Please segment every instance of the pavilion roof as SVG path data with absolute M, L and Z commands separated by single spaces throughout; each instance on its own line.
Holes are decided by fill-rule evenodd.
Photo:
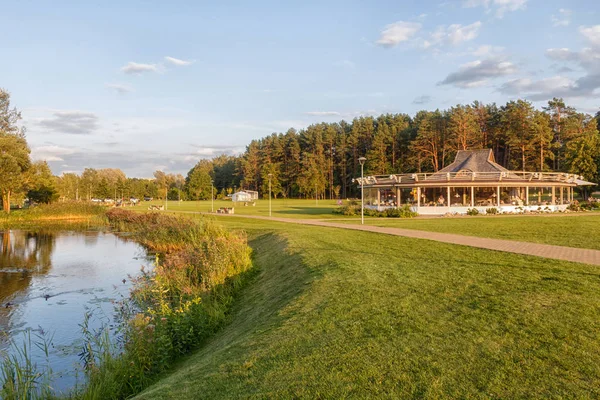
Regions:
M 478 172 L 508 172 L 508 170 L 495 162 L 493 151 L 490 149 L 482 149 L 480 150 L 459 150 L 456 155 L 454 162 L 437 172 L 442 174 L 451 173 L 456 173 L 461 171 Z

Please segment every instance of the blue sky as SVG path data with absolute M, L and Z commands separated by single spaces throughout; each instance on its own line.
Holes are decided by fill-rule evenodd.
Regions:
M 2 6 L 4 32 L 12 32 L 3 43 L 0 86 L 11 93 L 13 105 L 22 111 L 33 158 L 48 160 L 55 174 L 92 168 L 120 167 L 129 176 L 150 177 L 155 169 L 184 174 L 199 158 L 241 153 L 250 140 L 293 127 L 298 129 L 315 122 L 349 120 L 360 115 L 403 112 L 412 115 L 420 109 L 444 108 L 477 100 L 502 104 L 517 97 L 528 98 L 539 107 L 554 96 L 564 97 L 568 103 L 590 114 L 600 108 L 600 3 L 596 1 L 539 0 L 359 1 L 246 2 L 112 1 L 99 2 L 33 1 L 7 2 Z

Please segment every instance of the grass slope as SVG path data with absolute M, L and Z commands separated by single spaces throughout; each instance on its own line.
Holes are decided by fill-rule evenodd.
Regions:
M 230 324 L 204 348 L 183 362 L 174 372 L 140 395 L 139 399 L 246 398 L 301 398 L 384 397 L 483 398 L 600 397 L 600 349 L 597 345 L 600 334 L 600 273 L 596 267 L 369 233 L 237 219 L 222 219 L 232 228 L 248 229 L 260 272 L 240 296 Z

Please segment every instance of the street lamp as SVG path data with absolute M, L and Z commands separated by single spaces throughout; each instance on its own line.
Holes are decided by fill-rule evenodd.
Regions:
M 364 224 L 364 165 L 366 161 L 366 157 L 360 157 L 358 160 L 361 166 L 361 224 L 365 225 Z
M 270 173 L 268 174 L 269 184 L 269 217 L 273 216 L 272 215 L 271 200 L 271 181 L 273 176 L 274 175 Z
M 214 213 L 214 182 L 211 178 L 211 212 Z

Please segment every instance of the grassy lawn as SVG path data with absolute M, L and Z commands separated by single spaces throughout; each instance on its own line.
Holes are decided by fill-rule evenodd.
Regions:
M 221 218 L 231 228 L 248 230 L 260 273 L 239 297 L 229 325 L 202 349 L 182 362 L 174 372 L 140 395 L 139 399 L 256 398 L 359 398 L 376 397 L 399 398 L 415 397 L 438 398 L 592 398 L 600 396 L 600 322 L 600 272 L 597 267 L 370 233 L 245 219 Z
M 392 227 L 475 236 L 532 242 L 600 250 L 600 213 L 590 213 L 585 215 L 567 216 L 563 215 L 509 216 L 500 216 L 437 218 L 398 219 L 378 219 L 374 218 L 366 219 L 364 224 L 379 226 Z M 347 223 L 359 223 L 361 222 L 352 220 Z
M 273 199 L 271 206 L 273 217 L 294 218 L 312 218 L 321 219 L 339 217 L 333 214 L 332 210 L 337 207 L 336 200 L 319 200 L 318 204 L 314 199 L 310 200 L 296 199 Z M 232 203 L 232 201 L 214 200 L 214 210 L 224 207 L 234 207 L 235 214 L 246 215 L 269 216 L 269 204 L 268 200 L 261 199 L 256 201 L 255 207 L 250 204 L 245 207 L 243 202 Z M 212 205 L 210 201 L 169 201 L 167 207 L 167 211 L 178 212 L 211 212 Z M 154 201 L 150 202 L 142 202 L 131 209 L 140 211 L 147 210 L 150 205 L 165 205 L 164 201 Z

